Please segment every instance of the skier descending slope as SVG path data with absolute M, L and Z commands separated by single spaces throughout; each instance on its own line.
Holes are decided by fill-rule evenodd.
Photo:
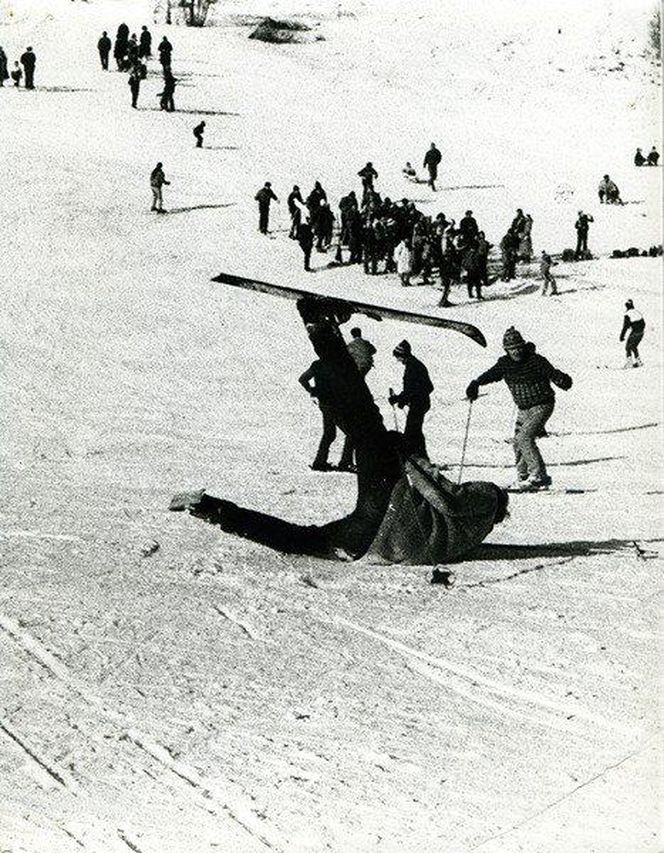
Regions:
M 639 356 L 638 347 L 643 337 L 645 329 L 645 322 L 641 313 L 635 309 L 633 301 L 630 299 L 625 304 L 626 311 L 620 337 L 620 341 L 624 340 L 627 333 L 626 348 L 626 354 L 627 358 L 624 368 L 638 367 L 643 366 Z
M 536 353 L 534 344 L 525 342 L 522 336 L 513 326 L 504 333 L 503 342 L 506 355 L 499 358 L 495 365 L 469 384 L 466 393 L 471 402 L 477 399 L 480 386 L 504 379 L 518 408 L 514 437 L 514 446 L 518 479 L 515 487 L 521 490 L 534 490 L 551 485 L 551 479 L 547 473 L 544 461 L 536 444 L 536 438 L 544 434 L 544 427 L 554 410 L 555 398 L 551 382 L 565 391 L 572 387 L 572 379 L 568 375 L 554 368 L 547 359 Z
M 174 496 L 170 506 L 172 511 L 185 510 L 229 532 L 287 553 L 313 555 L 330 559 L 357 559 L 368 553 L 385 561 L 434 564 L 458 558 L 481 542 L 494 526 L 505 518 L 508 495 L 493 483 L 467 483 L 457 486 L 446 480 L 437 467 L 419 457 L 404 457 L 401 435 L 387 430 L 372 396 L 346 346 L 337 324 L 349 319 L 350 313 L 332 299 L 305 297 L 296 303 L 325 377 L 328 406 L 335 423 L 354 442 L 357 464 L 357 499 L 355 509 L 347 516 L 324 525 L 298 525 L 209 496 L 203 491 Z

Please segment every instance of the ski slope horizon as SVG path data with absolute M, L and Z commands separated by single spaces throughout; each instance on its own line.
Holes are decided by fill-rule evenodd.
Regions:
M 414 0 L 404 8 L 393 0 L 227 0 L 213 8 L 213 27 L 192 29 L 153 22 L 154 1 L 1 0 L 0 39 L 11 65 L 29 43 L 37 53 L 36 91 L 0 89 L 0 149 L 3 163 L 2 438 L 2 522 L 0 528 L 0 849 L 14 853 L 254 851 L 337 851 L 653 853 L 661 848 L 661 761 L 662 281 L 661 258 L 610 259 L 611 250 L 661 244 L 661 168 L 633 168 L 633 150 L 662 144 L 659 72 L 647 51 L 648 2 L 548 3 Z M 455 566 L 456 587 L 430 586 L 427 567 L 339 564 L 278 554 L 167 510 L 172 493 L 192 487 L 306 524 L 338 518 L 355 502 L 352 476 L 310 472 L 321 417 L 296 380 L 315 357 L 293 303 L 216 285 L 221 272 L 469 322 L 485 333 L 486 350 L 458 334 L 389 321 L 353 318 L 379 350 L 368 383 L 388 425 L 387 389 L 402 380 L 391 350 L 405 336 L 428 366 L 436 388 L 426 426 L 430 456 L 457 477 L 467 413 L 465 386 L 501 354 L 502 333 L 513 324 L 575 382 L 571 392 L 561 393 L 542 448 L 556 486 L 587 490 L 584 494 L 511 495 L 510 516 L 471 558 Z M 577 210 L 592 212 L 591 261 L 556 266 L 560 296 L 542 298 L 536 264 L 489 288 L 481 305 L 453 290 L 453 309 L 441 309 L 432 287 L 401 288 L 396 276 L 367 277 L 356 267 L 327 268 L 328 255 L 313 253 L 314 274 L 304 274 L 299 246 L 288 239 L 287 192 L 321 180 L 333 203 L 360 183 L 355 174 L 371 159 L 382 195 L 412 198 L 427 215 L 473 213 L 496 246 L 519 206 L 533 215 L 535 256 L 573 246 Z M 100 71 L 95 42 L 123 22 L 172 41 L 177 113 L 159 112 L 160 67 L 153 57 L 134 112 L 125 74 Z M 494 385 L 474 404 L 464 478 L 511 483 L 513 406 L 505 387 Z M 262 14 L 306 20 L 325 40 L 283 47 L 247 40 L 251 22 Z M 646 316 L 642 369 L 626 371 L 619 334 L 628 297 Z M 418 169 L 431 140 L 443 152 L 438 193 L 401 179 L 406 159 Z M 281 200 L 271 212 L 271 239 L 258 234 L 255 193 L 268 179 Z M 150 214 L 149 172 L 161 160 L 166 173 L 165 216 Z M 619 183 L 625 206 L 599 206 L 596 184 L 606 171 Z M 196 151 L 191 129 L 204 117 L 206 147 Z

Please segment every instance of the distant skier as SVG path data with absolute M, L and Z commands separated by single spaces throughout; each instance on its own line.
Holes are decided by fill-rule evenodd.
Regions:
M 20 56 L 20 61 L 23 66 L 25 75 L 25 89 L 34 89 L 34 74 L 36 62 L 36 57 L 31 46 L 28 46 L 25 52 Z
M 129 39 L 129 29 L 125 23 L 119 25 L 116 36 L 114 47 L 114 58 L 115 58 L 118 70 L 124 70 L 126 62 L 127 46 Z
M 139 57 L 143 59 L 151 58 L 151 52 L 152 36 L 146 25 L 142 25 L 139 45 Z
M 297 239 L 304 256 L 304 271 L 311 271 L 310 260 L 314 242 L 314 236 L 313 231 L 309 222 L 305 220 L 298 225 L 297 234 Z
M 132 99 L 132 108 L 136 109 L 137 107 L 141 81 L 141 72 L 139 66 L 135 65 L 132 69 L 128 79 L 128 85 L 129 83 Z
M 398 394 L 390 393 L 388 400 L 391 405 L 396 405 L 402 408 L 408 405 L 408 412 L 403 436 L 406 452 L 428 458 L 425 439 L 423 433 L 423 424 L 425 416 L 430 408 L 430 395 L 434 388 L 427 369 L 424 364 L 412 355 L 411 344 L 406 340 L 402 340 L 393 351 L 394 357 L 405 366 L 402 391 Z
M 534 490 L 551 485 L 551 479 L 547 473 L 544 461 L 536 444 L 536 438 L 544 434 L 544 428 L 554 409 L 556 398 L 550 382 L 566 391 L 572 386 L 572 378 L 553 367 L 547 359 L 536 353 L 534 344 L 525 342 L 522 336 L 514 327 L 510 327 L 503 336 L 503 344 L 506 354 L 498 359 L 495 365 L 469 384 L 465 394 L 471 402 L 477 399 L 480 386 L 504 380 L 508 386 L 518 410 L 513 441 L 518 479 L 515 487 L 522 490 Z
M 336 427 L 331 400 L 332 392 L 330 384 L 327 380 L 327 373 L 324 363 L 319 359 L 312 363 L 308 369 L 300 376 L 298 381 L 313 399 L 317 401 L 322 416 L 323 430 L 315 458 L 310 467 L 315 471 L 328 471 L 333 469 L 328 460 L 329 451 L 336 437 Z
M 159 59 L 160 63 L 165 71 L 171 67 L 172 55 L 173 47 L 166 36 L 164 36 L 158 47 Z
M 424 157 L 423 166 L 428 169 L 429 177 L 428 183 L 432 190 L 436 191 L 435 183 L 438 173 L 438 167 L 442 159 L 442 154 L 433 142 L 432 142 L 429 150 L 426 152 Z
M 654 145 L 649 153 L 647 160 L 647 166 L 657 166 L 660 156 Z
M 174 97 L 175 87 L 178 82 L 171 72 L 170 67 L 164 69 L 164 76 L 163 91 L 157 95 L 160 99 L 160 109 L 164 111 L 171 112 L 175 112 Z
M 11 71 L 10 75 L 15 87 L 20 87 L 20 84 L 23 77 L 23 74 L 18 61 L 15 61 L 13 70 Z
M 193 134 L 196 139 L 196 148 L 203 148 L 203 137 L 206 125 L 206 121 L 201 121 L 193 130 Z
M 266 182 L 263 187 L 256 193 L 255 198 L 259 206 L 259 231 L 263 234 L 268 234 L 269 217 L 269 213 L 271 201 L 279 202 L 278 198 L 271 188 L 271 182 Z
M 634 157 L 634 165 L 638 167 L 643 166 L 647 162 L 646 158 L 642 154 L 641 148 L 637 148 Z
M 593 218 L 590 214 L 586 214 L 580 210 L 578 216 L 575 226 L 577 233 L 577 243 L 575 253 L 575 259 L 585 258 L 589 255 L 588 248 L 589 223 L 594 222 Z
M 351 339 L 347 344 L 347 349 L 361 377 L 365 378 L 374 365 L 373 357 L 376 353 L 376 348 L 371 342 L 362 337 L 362 333 L 360 327 L 354 327 L 350 329 Z M 354 444 L 351 436 L 346 434 L 339 464 L 339 470 L 346 471 L 355 471 L 354 456 Z
M 635 309 L 633 301 L 630 298 L 625 304 L 626 314 L 625 312 L 623 326 L 620 335 L 620 341 L 623 341 L 627 334 L 626 345 L 626 354 L 627 358 L 624 368 L 638 367 L 642 366 L 638 350 L 638 347 L 644 335 L 645 329 L 645 322 L 641 313 Z
M 373 191 L 374 180 L 378 177 L 378 175 L 371 162 L 367 162 L 366 164 L 358 173 L 362 180 L 363 194 L 363 205 L 367 198 Z
M 150 182 L 153 198 L 153 202 L 151 210 L 160 213 L 164 213 L 163 208 L 162 185 L 170 185 L 170 181 L 166 180 L 162 163 L 158 161 L 150 176 Z
M 292 190 L 287 199 L 287 205 L 289 214 L 291 218 L 291 227 L 289 233 L 289 239 L 298 239 L 298 232 L 302 219 L 302 210 L 304 206 L 304 202 L 302 198 L 300 189 L 298 185 L 294 185 Z
M 9 79 L 8 66 L 8 62 L 6 54 L 3 48 L 0 46 L 0 87 L 4 87 L 4 81 Z
M 543 279 L 543 283 L 541 293 L 544 297 L 549 290 L 551 295 L 558 295 L 557 286 L 555 278 L 551 273 L 551 267 L 556 264 L 547 252 L 542 250 L 540 262 L 540 271 Z
M 112 47 L 112 43 L 106 31 L 104 31 L 97 44 L 102 70 L 108 70 L 109 55 Z

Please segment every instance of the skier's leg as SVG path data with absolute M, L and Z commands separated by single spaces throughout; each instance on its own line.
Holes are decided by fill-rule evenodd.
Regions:
M 336 437 L 336 427 L 331 413 L 325 408 L 321 408 L 323 420 L 323 431 L 316 456 L 312 467 L 317 468 L 325 468 L 328 464 L 328 456 L 330 448 Z
M 543 434 L 545 426 L 553 411 L 554 403 L 546 403 L 523 410 L 519 410 L 520 426 L 518 433 L 518 442 L 515 440 L 515 452 L 517 448 L 517 442 L 520 455 L 521 467 L 519 471 L 519 477 L 525 466 L 530 480 L 543 481 L 547 478 L 546 466 L 536 443 L 536 437 Z
M 409 405 L 403 436 L 404 444 L 404 449 L 407 454 L 412 454 L 428 458 L 426 450 L 426 445 L 423 433 L 423 423 L 426 412 L 424 408 L 414 405 Z
M 349 436 L 345 436 L 343 448 L 339 464 L 339 468 L 344 469 L 348 469 L 352 467 L 354 463 L 354 446 L 352 440 Z

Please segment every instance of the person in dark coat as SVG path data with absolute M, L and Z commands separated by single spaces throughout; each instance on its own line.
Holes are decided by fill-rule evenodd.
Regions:
M 638 347 L 644 335 L 645 329 L 645 322 L 642 314 L 634 308 L 634 302 L 630 299 L 625 304 L 626 314 L 625 312 L 623 326 L 620 335 L 620 341 L 623 341 L 627 334 L 626 347 L 626 353 L 627 359 L 625 365 L 626 368 L 643 366 L 638 351 Z
M 506 354 L 498 359 L 495 365 L 469 384 L 465 394 L 471 402 L 477 399 L 480 386 L 504 380 L 508 386 L 518 410 L 513 441 L 517 473 L 516 487 L 523 490 L 534 490 L 551 485 L 551 479 L 547 473 L 544 461 L 536 444 L 536 438 L 545 434 L 545 425 L 553 412 L 555 404 L 555 395 L 551 383 L 565 391 L 572 387 L 572 377 L 553 367 L 547 359 L 537 353 L 534 344 L 526 342 L 514 327 L 510 327 L 503 336 L 503 344 Z
M 434 388 L 427 369 L 424 364 L 412 355 L 411 344 L 406 340 L 402 340 L 393 351 L 393 356 L 405 366 L 402 392 L 398 394 L 390 393 L 389 400 L 390 405 L 396 405 L 400 408 L 409 407 L 403 436 L 406 453 L 428 458 L 423 430 L 424 417 L 430 408 L 430 395 Z
M 298 185 L 294 185 L 292 190 L 287 199 L 287 205 L 289 214 L 291 218 L 291 227 L 289 233 L 289 239 L 298 239 L 298 232 L 302 219 L 302 209 L 304 205 L 300 189 Z
M 643 166 L 647 162 L 645 158 L 642 153 L 641 148 L 637 148 L 634 157 L 634 165 L 638 167 Z
M 575 226 L 577 233 L 577 243 L 575 253 L 575 259 L 579 259 L 588 255 L 588 244 L 589 224 L 594 221 L 592 216 L 580 210 L 578 216 Z
M 327 379 L 327 371 L 323 362 L 319 359 L 313 362 L 307 370 L 300 376 L 298 381 L 311 397 L 317 401 L 322 415 L 323 429 L 315 459 L 310 467 L 315 471 L 328 471 L 333 469 L 328 460 L 329 451 L 336 438 L 337 433 L 332 403 L 333 390 Z
M 203 136 L 206 124 L 206 121 L 201 121 L 193 130 L 193 134 L 196 139 L 196 148 L 203 148 Z
M 126 24 L 122 24 L 118 26 L 114 47 L 114 58 L 115 58 L 118 70 L 123 70 L 125 67 L 127 51 L 127 46 L 129 38 L 129 30 Z
M 23 76 L 20 66 L 18 61 L 15 61 L 13 70 L 11 71 L 10 75 L 15 87 L 20 87 L 20 83 Z
M 162 187 L 165 185 L 170 185 L 170 181 L 166 180 L 162 163 L 158 162 L 152 171 L 150 177 L 150 183 L 153 199 L 151 210 L 159 213 L 163 213 L 163 204 Z
M 168 68 L 164 68 L 164 81 L 162 93 L 159 93 L 160 101 L 160 109 L 166 111 L 172 112 L 175 111 L 174 100 L 174 93 L 177 82 L 172 73 L 169 66 Z
M 112 47 L 112 43 L 106 31 L 104 31 L 97 44 L 102 70 L 108 70 L 108 64 L 110 52 Z
M 137 38 L 135 34 L 132 34 L 127 44 L 127 64 L 133 68 L 138 63 L 139 55 L 139 50 Z
M 271 182 L 266 182 L 263 187 L 255 194 L 255 199 L 258 203 L 259 207 L 259 232 L 266 235 L 268 231 L 270 204 L 274 199 L 278 204 L 279 200 L 271 188 Z
M 350 254 L 349 263 L 353 264 L 362 262 L 363 252 L 363 245 L 362 241 L 363 227 L 362 218 L 357 206 L 352 206 L 347 211 L 347 222 L 348 246 Z
M 325 191 L 319 181 L 316 181 L 313 189 L 307 198 L 306 203 L 309 213 L 309 218 L 312 228 L 316 233 L 317 221 L 322 201 L 327 201 L 327 196 Z
M 332 240 L 335 217 L 327 201 L 321 202 L 316 221 L 315 231 L 316 239 L 316 249 L 320 252 L 326 252 L 330 245 Z
M 347 348 L 360 375 L 364 379 L 374 364 L 373 357 L 376 353 L 376 348 L 371 342 L 363 338 L 360 327 L 354 327 L 350 329 L 351 339 L 347 344 Z M 355 471 L 354 456 L 354 444 L 351 436 L 346 434 L 339 464 L 339 471 Z
M 147 27 L 148 26 L 143 25 L 141 31 L 139 46 L 139 58 L 146 59 L 151 57 L 151 51 L 152 37 L 150 32 Z
M 430 148 L 425 154 L 423 164 L 427 168 L 429 175 L 429 179 L 428 183 L 432 190 L 436 190 L 435 183 L 437 179 L 438 167 L 442 159 L 441 153 L 434 143 L 432 141 Z
M 479 232 L 479 228 L 471 210 L 467 210 L 464 215 L 459 224 L 459 233 L 462 243 L 461 248 L 474 245 Z
M 647 162 L 647 166 L 657 166 L 660 156 L 654 145 L 648 155 Z
M 314 241 L 314 237 L 312 229 L 308 221 L 305 220 L 298 225 L 297 235 L 296 237 L 304 256 L 304 271 L 311 271 L 310 262 Z
M 371 162 L 368 162 L 358 173 L 362 180 L 363 194 L 363 203 L 369 193 L 373 191 L 373 184 L 378 175 Z
M 25 52 L 20 56 L 20 61 L 23 66 L 25 74 L 25 89 L 34 89 L 34 73 L 36 62 L 36 57 L 31 46 L 28 46 Z
M 516 264 L 519 241 L 518 234 L 510 228 L 502 239 L 500 244 L 502 263 L 502 268 L 501 281 L 511 281 L 515 276 Z
M 164 36 L 158 47 L 159 60 L 164 70 L 171 68 L 172 52 L 173 48 L 166 36 Z
M 138 99 L 140 90 L 141 78 L 141 73 L 139 65 L 134 65 L 128 79 L 128 83 L 130 87 L 132 99 L 132 108 L 137 108 Z
M 4 81 L 9 79 L 8 67 L 8 63 L 6 54 L 3 48 L 0 46 L 0 87 L 4 86 Z

